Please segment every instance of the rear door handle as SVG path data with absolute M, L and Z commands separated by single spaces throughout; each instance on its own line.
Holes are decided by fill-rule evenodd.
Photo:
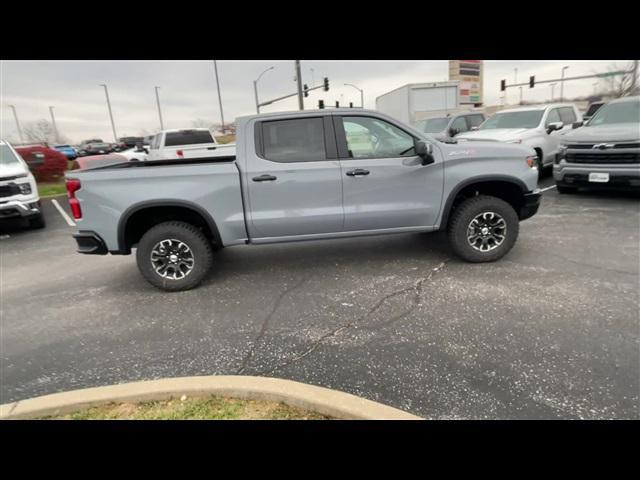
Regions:
M 252 180 L 256 182 L 273 181 L 274 181 L 278 178 L 275 176 L 267 174 L 265 174 L 255 177 L 253 177 Z
M 370 172 L 368 170 L 362 169 L 355 169 L 353 170 L 347 171 L 346 174 L 348 176 L 360 176 L 369 175 Z

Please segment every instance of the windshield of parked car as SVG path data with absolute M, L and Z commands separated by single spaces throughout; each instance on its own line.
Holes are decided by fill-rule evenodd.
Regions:
M 2 144 L 0 147 L 0 166 L 6 166 L 18 164 L 20 163 L 20 161 L 7 144 Z
M 623 123 L 640 123 L 640 100 L 636 101 L 632 101 L 608 104 L 600 108 L 590 120 L 588 126 Z
M 67 149 L 65 148 L 70 148 L 70 146 L 68 145 L 58 145 L 54 146 L 54 148 L 59 149 L 63 148 Z
M 544 111 L 542 110 L 530 110 L 526 111 L 516 111 L 512 112 L 498 113 L 491 117 L 479 126 L 479 130 L 506 128 L 534 128 L 539 125 Z
M 430 119 L 422 120 L 416 123 L 417 129 L 423 132 L 428 133 L 437 133 L 441 132 L 445 130 L 450 119 L 446 117 L 440 118 L 434 118 Z

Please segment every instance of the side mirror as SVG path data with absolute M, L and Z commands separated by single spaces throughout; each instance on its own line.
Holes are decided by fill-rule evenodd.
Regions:
M 143 151 L 148 154 L 149 152 L 149 150 L 146 146 L 145 148 L 144 146 Z
M 452 137 L 456 136 L 461 131 L 458 129 L 453 127 L 449 129 L 449 136 Z
M 575 129 L 580 127 L 584 125 L 584 122 L 582 121 L 577 121 L 579 122 L 575 122 L 572 124 L 572 128 Z
M 562 129 L 563 125 L 563 123 L 561 122 L 552 122 L 547 125 L 547 133 L 550 133 L 554 131 Z
M 433 145 L 422 140 L 417 140 L 415 144 L 415 149 L 416 153 L 422 160 L 421 165 L 427 165 L 431 164 L 435 162 L 433 155 Z

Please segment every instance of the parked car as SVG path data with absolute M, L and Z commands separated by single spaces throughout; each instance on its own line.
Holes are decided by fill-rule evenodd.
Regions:
M 0 140 L 0 221 L 4 222 L 8 219 L 23 219 L 31 228 L 42 228 L 46 225 L 42 211 L 36 181 L 28 166 L 24 160 L 9 143 Z
M 599 108 L 603 106 L 606 102 L 602 101 L 596 101 L 598 102 L 594 102 L 590 103 L 586 111 L 583 116 L 583 122 L 585 123 L 597 112 Z
M 40 145 L 32 145 L 28 146 L 19 146 L 14 149 L 23 159 L 27 164 L 38 182 L 55 181 L 62 177 L 68 166 L 68 162 L 67 158 L 64 154 L 57 150 Z
M 126 148 L 132 148 L 139 144 L 140 143 L 144 143 L 144 137 L 122 137 L 118 139 L 120 143 L 126 146 Z
M 575 192 L 578 187 L 601 187 L 640 190 L 640 95 L 614 100 L 599 108 L 586 125 L 563 136 L 562 143 L 553 168 L 553 173 L 559 194 Z
M 476 129 L 486 120 L 486 116 L 482 113 L 478 112 L 468 112 L 452 115 L 426 119 L 416 122 L 416 128 L 421 131 L 430 135 L 440 140 L 449 137 L 454 137 L 459 134 Z
M 121 156 L 125 158 L 130 161 L 146 161 L 149 153 L 149 146 L 147 145 L 140 144 L 132 148 L 129 148 L 117 153 Z
M 79 230 L 74 236 L 81 254 L 130 254 L 135 247 L 138 266 L 144 278 L 159 289 L 184 290 L 197 286 L 212 265 L 213 245 L 220 247 L 395 233 L 447 230 L 454 252 L 469 262 L 493 262 L 507 253 L 517 241 L 519 222 L 536 214 L 540 200 L 533 149 L 519 145 L 468 141 L 464 146 L 440 142 L 386 115 L 361 108 L 261 114 L 238 119 L 238 150 L 228 150 L 229 155 L 204 158 L 128 162 L 106 167 L 68 172 L 67 179 L 70 206 Z M 363 137 L 362 130 L 368 132 L 368 142 Z
M 78 157 L 78 153 L 77 153 L 76 149 L 69 145 L 54 145 L 53 147 L 54 149 L 59 151 L 63 154 L 65 155 L 68 160 L 73 160 Z
M 208 128 L 196 128 L 192 129 L 181 129 L 165 130 L 155 134 L 150 142 L 149 152 L 147 158 L 149 160 L 169 159 L 188 158 L 204 158 L 212 156 L 234 154 L 235 150 L 235 144 L 219 144 L 211 133 Z
M 103 142 L 90 142 L 82 145 L 82 149 L 84 153 L 83 156 L 103 154 L 111 153 L 113 150 L 111 144 Z
M 558 152 L 561 136 L 581 124 L 581 115 L 575 105 L 570 103 L 551 104 L 523 107 L 499 111 L 479 126 L 478 130 L 458 135 L 456 139 L 479 140 L 494 140 L 503 142 L 521 144 L 533 148 L 536 153 L 536 164 L 541 175 L 544 168 L 552 166 Z

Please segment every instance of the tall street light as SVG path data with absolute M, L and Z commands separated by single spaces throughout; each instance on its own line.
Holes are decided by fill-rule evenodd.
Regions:
M 360 91 L 361 97 L 361 108 L 364 108 L 364 103 L 363 90 L 352 84 L 346 83 L 343 85 L 347 86 L 351 86 L 356 89 Z
M 164 130 L 163 118 L 162 115 L 158 90 L 161 88 L 158 86 L 154 86 L 156 98 L 159 117 L 160 123 L 160 130 Z
M 264 74 L 269 71 L 274 69 L 276 67 L 272 66 L 265 70 L 253 81 L 255 98 L 256 106 L 257 113 L 260 113 L 260 110 L 258 96 L 257 83 Z
M 51 114 L 52 123 L 54 131 L 55 142 L 59 144 L 60 140 L 54 114 L 53 110 L 54 108 L 53 106 L 49 106 L 50 116 Z
M 218 61 L 214 60 L 214 67 L 216 79 L 217 89 L 221 119 L 221 126 L 222 132 L 224 135 L 225 131 L 225 126 L 224 119 L 222 102 L 221 95 L 219 80 L 217 66 L 217 62 Z
M 24 141 L 22 132 L 21 128 L 16 111 L 15 107 L 14 105 L 10 105 L 8 106 L 12 109 L 15 121 L 19 136 L 21 144 L 24 144 Z
M 119 141 L 118 140 L 117 136 L 114 122 L 112 112 L 107 85 L 105 84 L 99 84 L 99 85 L 104 87 L 107 104 L 111 123 L 114 139 L 115 142 Z
M 560 102 L 564 101 L 563 93 L 564 75 L 565 70 L 569 68 L 569 66 L 563 66 L 562 69 L 561 73 L 560 92 Z
M 555 100 L 554 99 L 554 89 L 557 84 L 558 83 L 550 83 L 551 91 L 551 101 Z

